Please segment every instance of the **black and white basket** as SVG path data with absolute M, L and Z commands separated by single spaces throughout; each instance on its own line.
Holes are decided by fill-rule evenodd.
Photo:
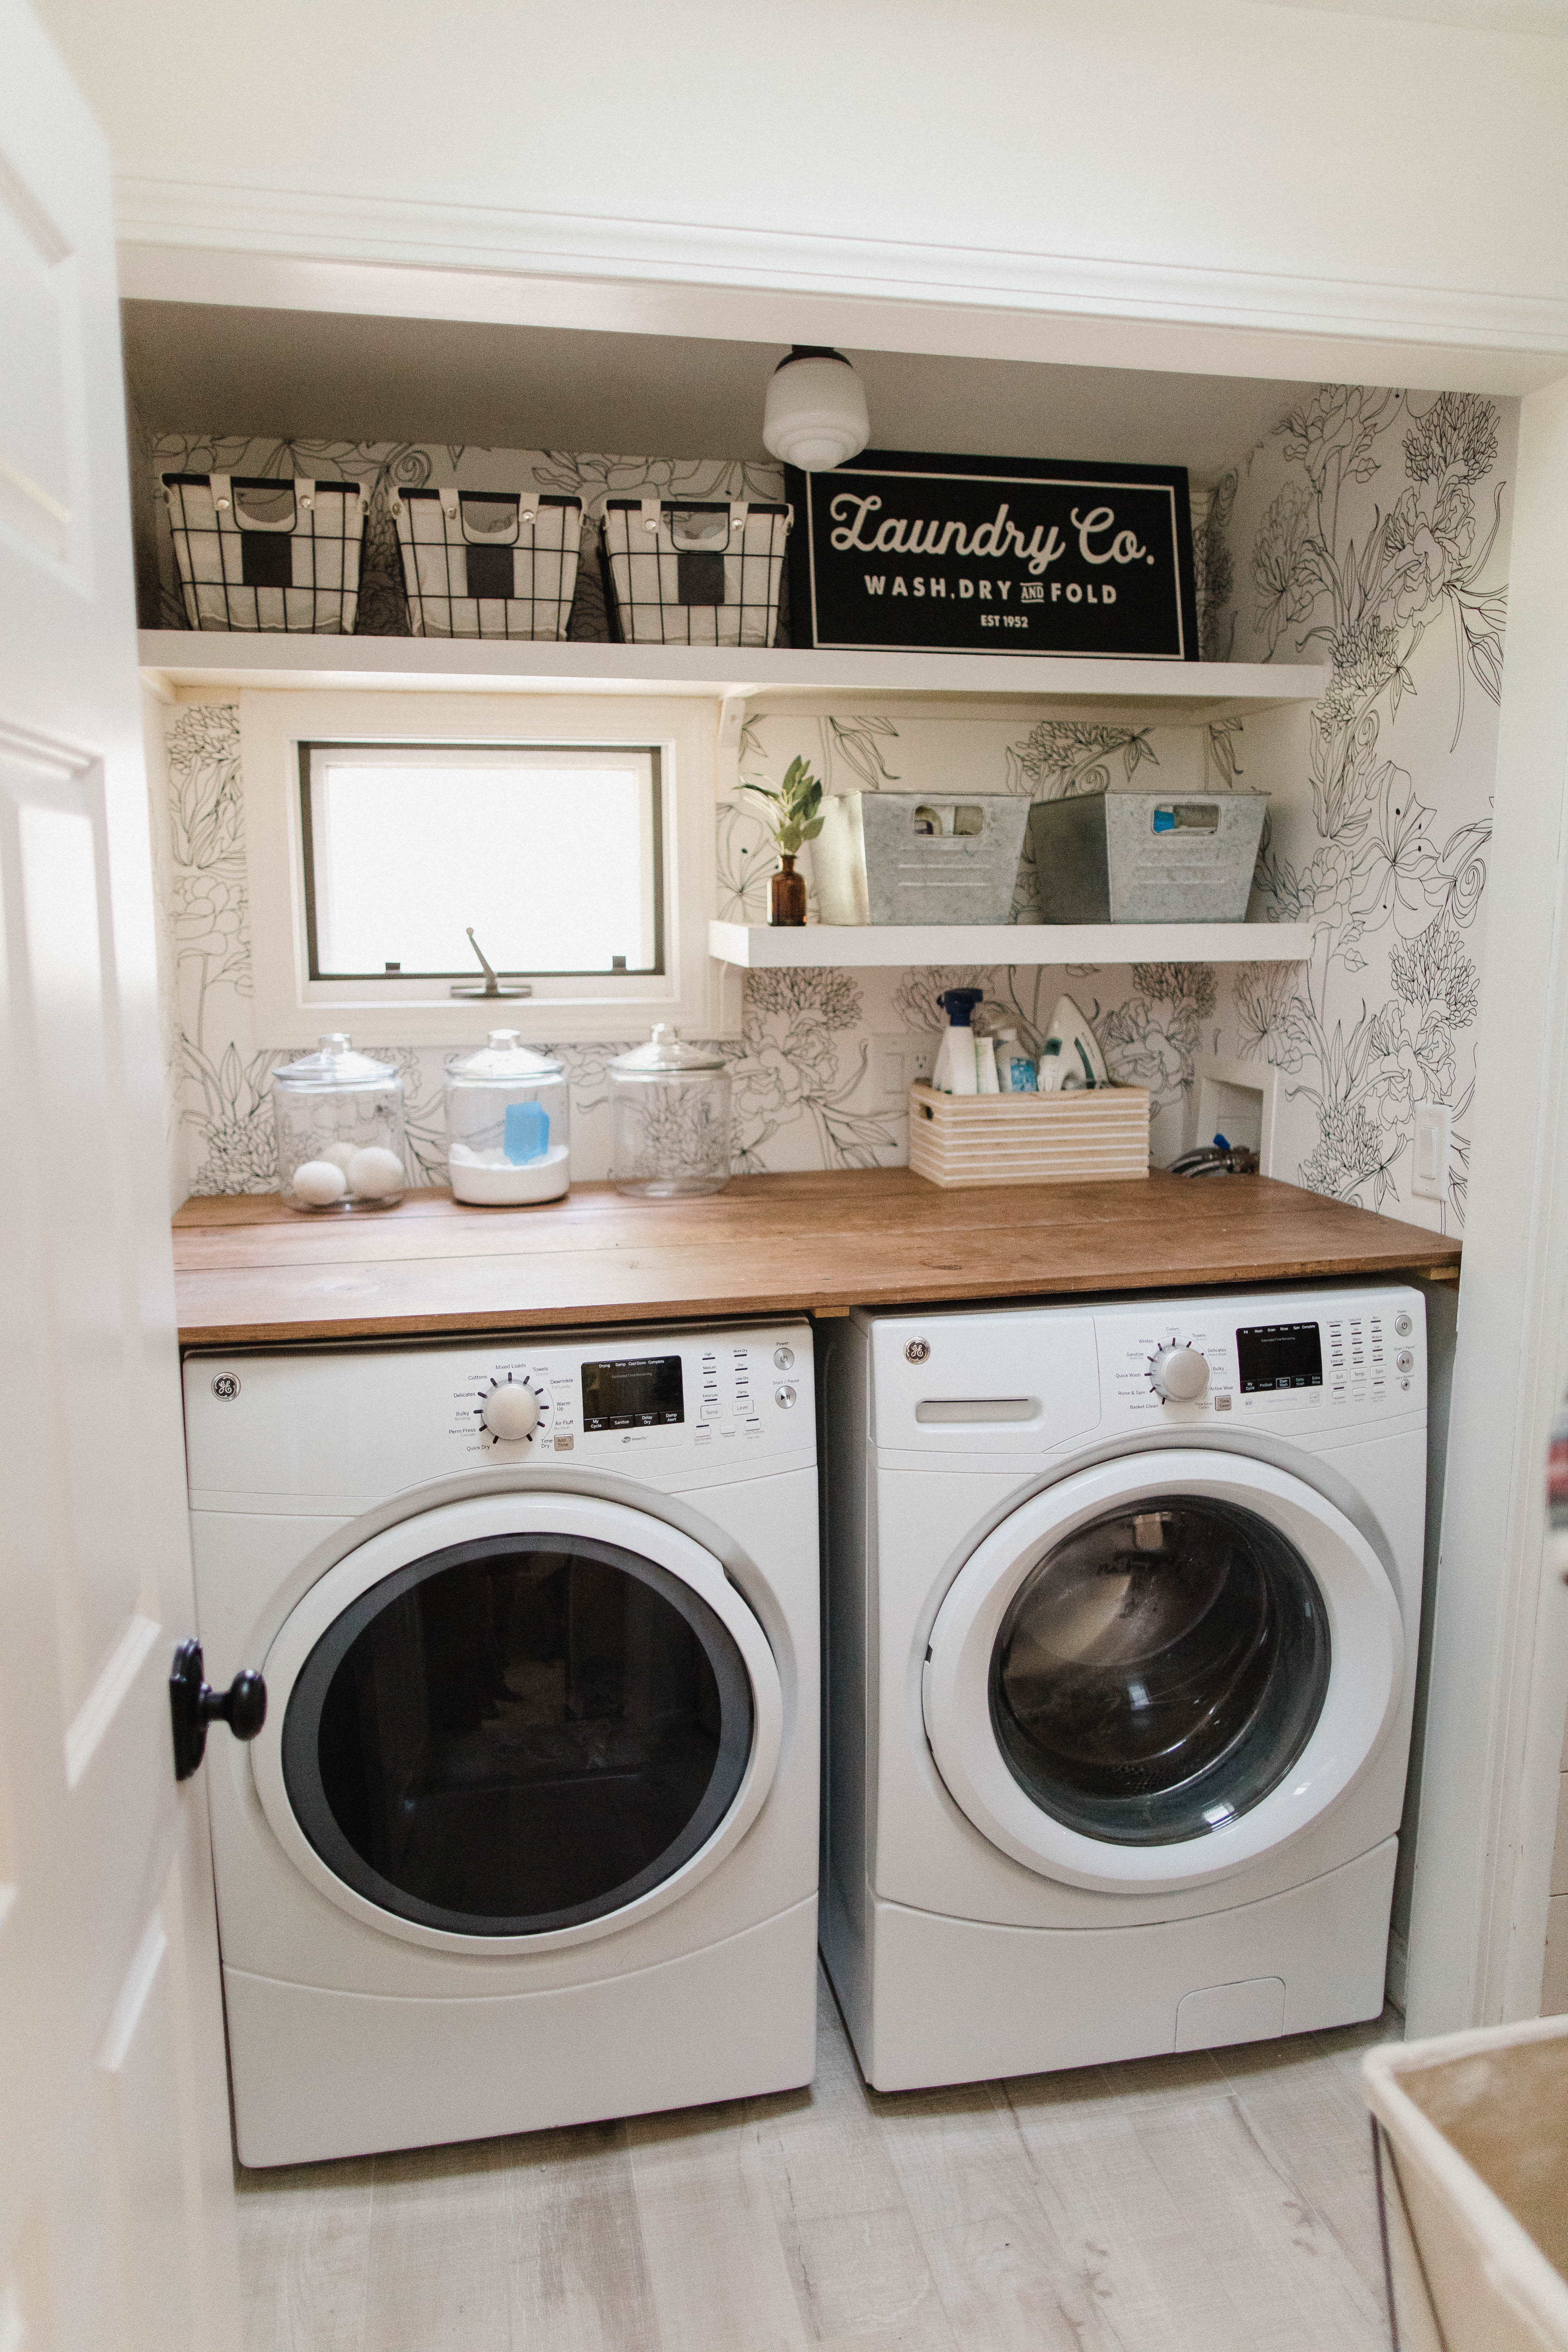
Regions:
M 794 513 L 785 503 L 662 500 L 610 498 L 605 509 L 605 545 L 616 617 L 623 641 L 760 647 L 771 646 L 775 634 L 785 546 Z
M 192 629 L 345 634 L 353 632 L 359 595 L 361 551 L 367 502 L 358 484 L 291 478 L 170 472 L 162 476 L 187 623 Z
M 391 499 L 400 545 L 412 634 L 417 635 L 559 640 L 565 636 L 576 582 L 583 503 L 577 498 L 509 491 L 482 492 L 448 487 L 394 489 Z

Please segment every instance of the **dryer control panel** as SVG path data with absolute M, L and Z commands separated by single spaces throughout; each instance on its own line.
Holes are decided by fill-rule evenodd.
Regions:
M 302 1508 L 311 1497 L 382 1496 L 458 1472 L 524 1464 L 595 1465 L 652 1478 L 815 1452 L 811 1329 L 795 1321 L 673 1333 L 608 1332 L 513 1339 L 496 1333 L 453 1344 L 193 1354 L 184 1367 L 192 1495 L 287 1498 Z

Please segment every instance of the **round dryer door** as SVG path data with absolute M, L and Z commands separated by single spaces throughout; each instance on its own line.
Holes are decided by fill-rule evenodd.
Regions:
M 1294 1837 L 1345 1794 L 1377 1753 L 1398 1706 L 1405 1649 L 1396 1597 L 1378 1554 L 1345 1516 L 1301 1480 L 1244 1456 L 1182 1451 L 1116 1460 L 1068 1476 L 1024 1505 L 981 1543 L 947 1593 L 932 1628 L 923 1680 L 927 1738 L 945 1785 L 971 1821 L 1005 1852 L 1042 1874 L 1093 1888 L 1169 1888 L 1223 1876 Z
M 713 1555 L 668 1523 L 625 1506 L 578 1495 L 508 1494 L 441 1507 L 374 1538 L 331 1569 L 290 1612 L 265 1662 L 273 1706 L 251 1756 L 269 1824 L 305 1874 L 341 1906 L 405 1939 L 463 1951 L 538 1949 L 613 1931 L 685 1892 L 736 1843 L 763 1802 L 778 1759 L 783 1713 L 778 1671 L 762 1627 Z

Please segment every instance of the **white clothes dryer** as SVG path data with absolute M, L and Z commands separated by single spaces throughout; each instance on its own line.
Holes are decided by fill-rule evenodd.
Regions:
M 848 1318 L 822 1344 L 829 1727 L 823 1951 L 868 2080 L 887 2090 L 1002 2076 L 1268 2037 L 1374 2016 L 1380 2011 L 1417 1656 L 1426 1470 L 1425 1307 L 1419 1291 L 1388 1286 Z
M 268 1684 L 268 1719 L 253 1745 L 213 1744 L 209 1777 L 237 2142 L 244 2164 L 263 2166 L 475 2137 L 776 2091 L 809 2082 L 814 2062 L 819 1727 L 817 1499 L 810 1327 L 794 1320 L 763 1328 L 478 1338 L 471 1342 L 193 1354 L 184 1370 L 199 1627 L 214 1682 L 258 1665 Z

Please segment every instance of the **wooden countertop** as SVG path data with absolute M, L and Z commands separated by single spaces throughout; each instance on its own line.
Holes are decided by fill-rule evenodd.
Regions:
M 395 1211 L 312 1218 L 286 1209 L 276 1195 L 192 1198 L 174 1220 L 177 1310 L 182 1344 L 227 1346 L 554 1326 L 846 1311 L 847 1307 L 1266 1284 L 1304 1278 L 1458 1276 L 1458 1242 L 1268 1179 L 1186 1180 L 1156 1172 L 1146 1181 L 942 1189 L 899 1169 L 739 1177 L 721 1194 L 670 1203 L 626 1199 L 606 1184 L 577 1184 L 564 1201 L 530 1209 L 466 1208 L 444 1192 L 412 1192 Z

